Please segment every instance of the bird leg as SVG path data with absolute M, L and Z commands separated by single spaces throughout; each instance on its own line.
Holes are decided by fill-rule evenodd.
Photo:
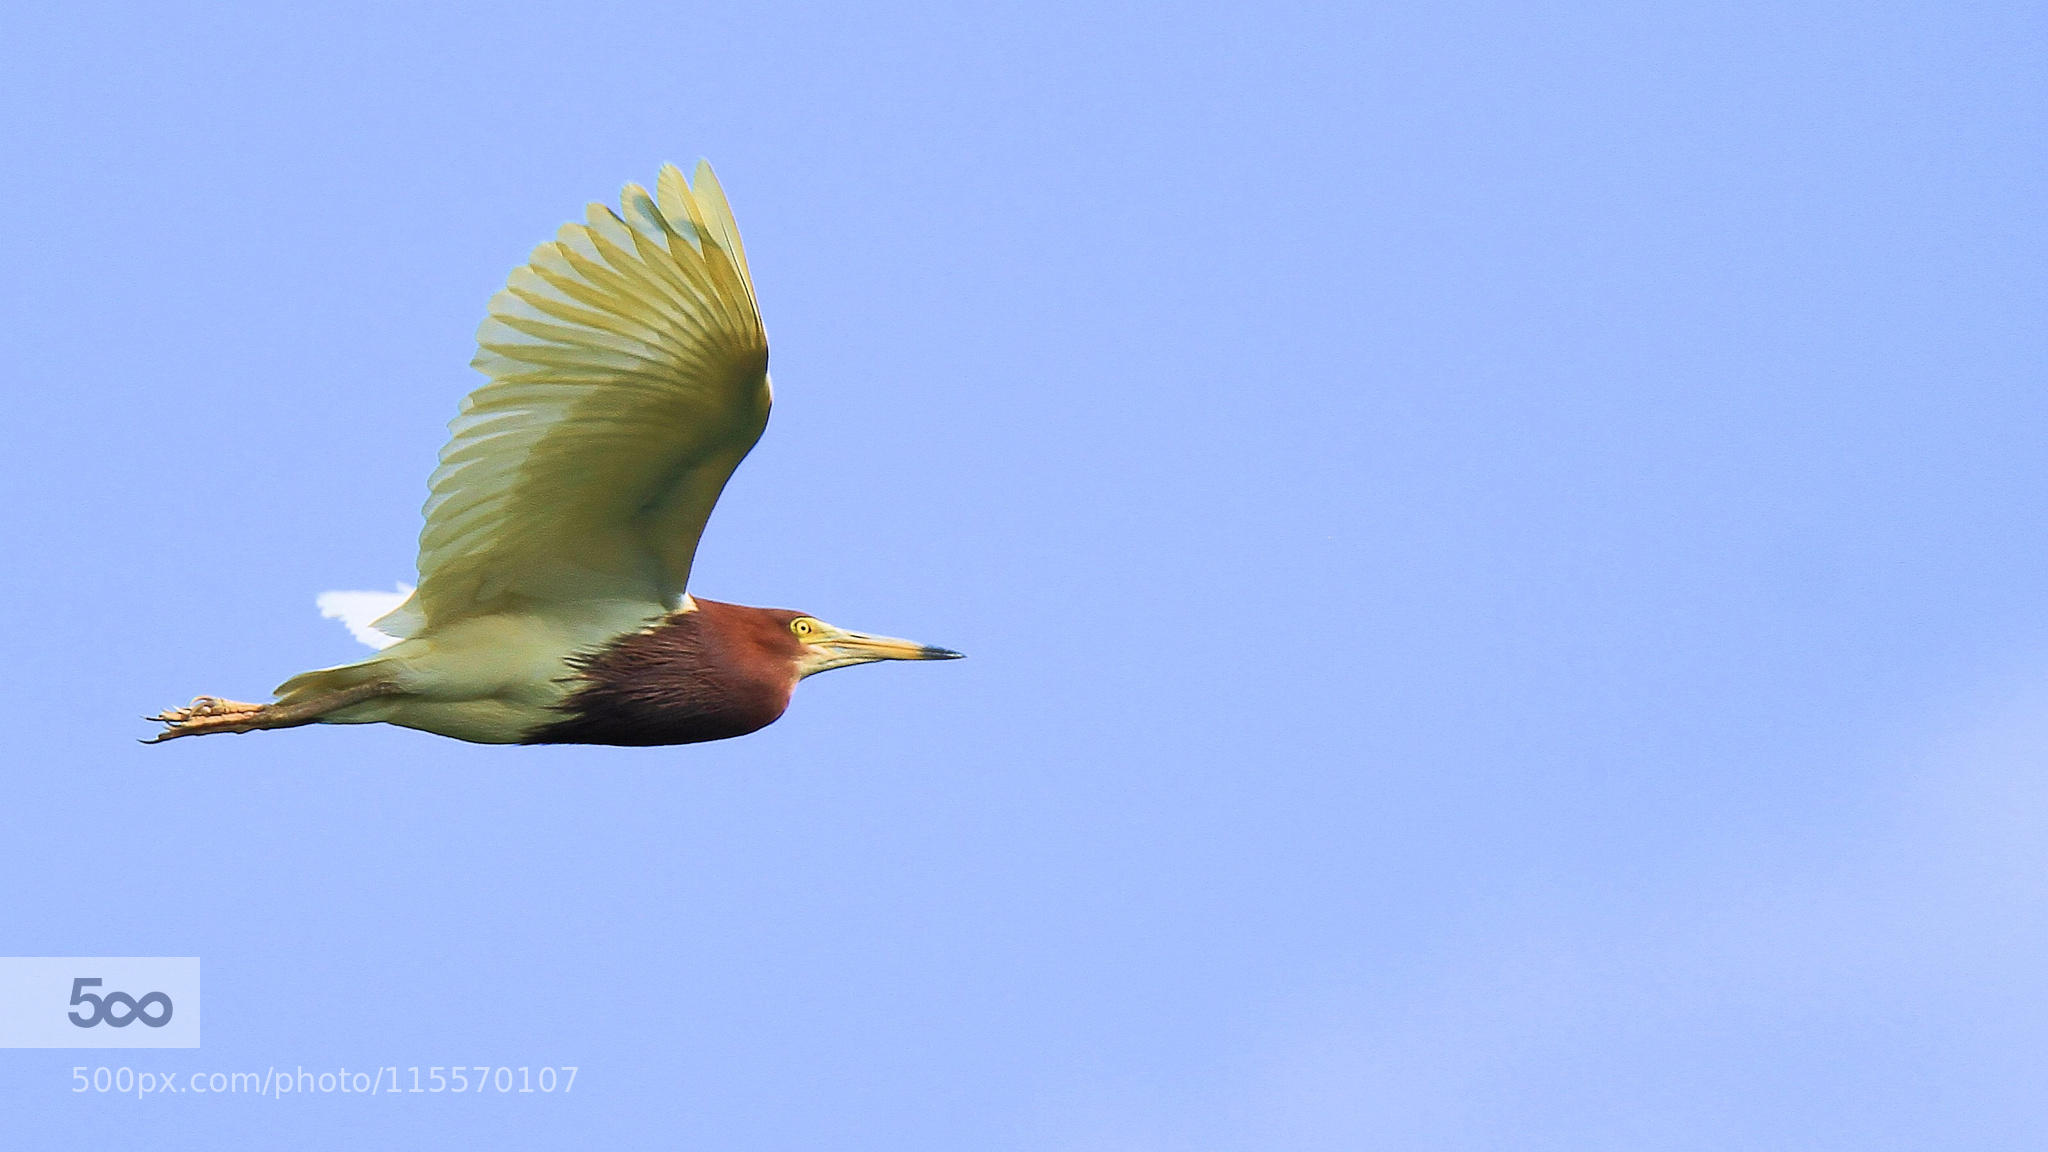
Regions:
M 387 683 L 371 683 L 325 693 L 290 703 L 254 704 L 206 696 L 196 697 L 188 707 L 172 709 L 144 718 L 165 724 L 165 730 L 144 743 L 152 744 L 186 736 L 292 727 L 316 722 L 329 713 L 396 690 L 395 686 Z

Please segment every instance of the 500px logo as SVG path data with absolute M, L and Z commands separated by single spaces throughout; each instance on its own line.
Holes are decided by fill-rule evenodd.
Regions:
M 195 957 L 0 957 L 0 1048 L 199 1048 L 203 1012 L 199 959 Z
M 172 1000 L 163 991 L 153 991 L 137 999 L 124 992 L 113 992 L 102 995 L 85 992 L 86 987 L 98 987 L 104 983 L 100 978 L 73 977 L 70 1004 L 74 1005 L 85 1004 L 91 1007 L 90 1013 L 82 1017 L 76 1010 L 66 1014 L 76 1027 L 89 1028 L 103 1023 L 115 1028 L 123 1028 L 138 1020 L 149 1027 L 160 1028 L 169 1023 L 173 1014 Z M 160 1012 L 153 1016 L 147 1010 L 152 1004 L 160 1006 Z M 123 1008 L 125 1012 L 117 1015 L 116 1010 Z

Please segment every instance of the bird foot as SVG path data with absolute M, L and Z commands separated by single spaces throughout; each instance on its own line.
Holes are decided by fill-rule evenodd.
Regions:
M 261 725 L 253 723 L 269 706 L 228 700 L 209 696 L 199 696 L 186 707 L 166 710 L 145 719 L 165 724 L 165 730 L 144 743 L 157 743 L 183 736 L 230 732 L 247 732 Z

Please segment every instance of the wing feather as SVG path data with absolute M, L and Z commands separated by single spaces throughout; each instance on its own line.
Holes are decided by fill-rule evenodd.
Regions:
M 765 336 L 731 210 L 708 165 L 700 164 L 692 184 L 674 166 L 663 167 L 652 194 L 637 184 L 624 187 L 618 212 L 597 203 L 533 252 L 490 303 L 473 364 L 490 379 L 464 400 L 430 483 L 419 557 L 420 582 L 412 598 L 376 622 L 378 630 L 401 636 L 465 617 L 549 603 L 628 599 L 668 608 L 683 594 L 701 530 L 728 478 L 764 429 L 770 404 Z

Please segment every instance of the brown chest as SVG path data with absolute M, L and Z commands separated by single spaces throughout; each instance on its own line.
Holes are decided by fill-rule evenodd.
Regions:
M 524 743 L 573 743 L 643 746 L 693 743 L 745 735 L 772 723 L 784 712 L 797 678 L 793 662 L 779 650 L 776 633 L 787 634 L 782 623 L 763 627 L 748 614 L 761 611 L 699 600 L 696 611 L 674 614 L 652 629 L 620 637 L 598 650 L 571 659 L 578 680 L 558 708 L 562 718 L 522 737 Z

